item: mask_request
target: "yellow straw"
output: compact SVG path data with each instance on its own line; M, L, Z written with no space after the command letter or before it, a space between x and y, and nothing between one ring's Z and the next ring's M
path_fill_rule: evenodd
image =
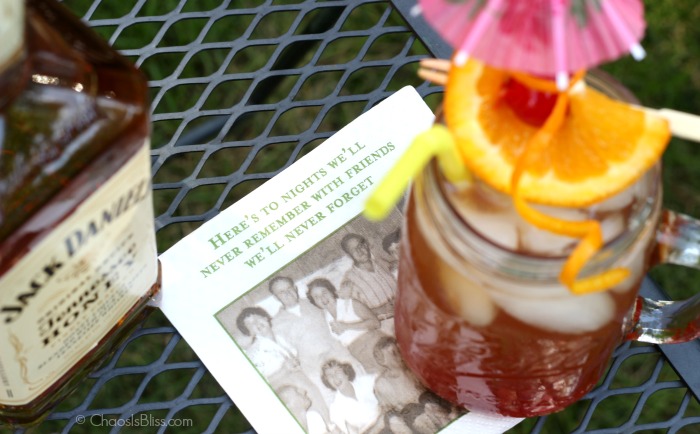
M368 199L365 205L364 214L367 219L375 221L381 220L386 217L399 200L410 183L428 163L432 158L436 157L445 176L451 183L459 183L471 180L471 175L463 164L452 135L444 125L435 125L428 130L416 136L409 148L384 178Z

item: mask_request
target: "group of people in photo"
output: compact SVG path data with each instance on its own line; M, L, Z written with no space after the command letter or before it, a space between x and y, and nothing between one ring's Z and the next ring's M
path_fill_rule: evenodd
M281 307L273 315L260 305L250 306L241 310L236 319L236 327L250 342L244 349L249 358L304 429L311 434L321 433L342 434L435 433L458 415L456 409L423 387L404 364L393 334L393 316L399 230L386 234L382 244L384 253L375 256L365 236L350 232L340 239L340 247L352 264L338 280L315 275L297 282L282 273L267 281L267 289Z

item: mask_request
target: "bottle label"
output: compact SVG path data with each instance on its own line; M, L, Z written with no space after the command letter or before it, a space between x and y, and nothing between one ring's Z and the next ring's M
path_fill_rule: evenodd
M4 41L0 45L0 72L3 71L10 61L16 56L23 44L24 38L24 29L25 9L24 0L3 0L0 10L0 41Z
M24 405L37 397L74 366L111 330L144 295L157 280L157 259L150 179L150 148L147 141L141 150L70 215L0 279L0 405Z

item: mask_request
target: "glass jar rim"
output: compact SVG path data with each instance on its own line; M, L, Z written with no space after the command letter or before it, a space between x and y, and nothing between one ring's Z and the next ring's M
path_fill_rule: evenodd
M466 221L448 198L443 186L449 181L444 179L436 161L432 161L425 169L422 176L432 194L430 199L444 215L441 222L443 227L449 226L451 237L445 237L445 241L455 250L459 250L457 243L466 242L479 253L479 258L491 268L497 268L507 275L532 278L539 281L557 279L562 266L567 259L566 255L558 256L538 255L511 250L499 244ZM657 215L661 208L660 167L658 162L654 167L645 173L637 182L646 182L649 186L648 196L629 218L624 231L607 242L603 247L591 260L582 271L582 276L591 275L610 268L630 247L638 238L651 217Z

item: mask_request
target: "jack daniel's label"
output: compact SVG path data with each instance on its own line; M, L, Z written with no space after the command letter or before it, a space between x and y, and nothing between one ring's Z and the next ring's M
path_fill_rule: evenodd
M0 405L23 405L37 397L80 360L129 310L150 288L157 279L157 257L153 221L149 147L147 142L134 157L85 201L62 223L35 248L0 278Z

